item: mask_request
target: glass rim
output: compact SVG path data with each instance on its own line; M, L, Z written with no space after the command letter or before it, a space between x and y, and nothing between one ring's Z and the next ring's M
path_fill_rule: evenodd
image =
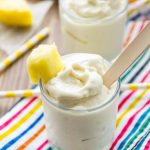
M124 9L122 9L115 14L111 16L101 19L97 18L93 19L88 19L80 18L76 17L68 12L65 8L63 2L65 0L60 0L60 8L62 8L65 13L73 20L76 19L74 20L78 20L78 22L83 23L95 24L96 23L104 23L109 21L119 16L124 13L127 9L128 5L128 0L125 0L125 2L126 2L124 7L122 8ZM90 22L93 21L95 22Z
M112 96L107 101L102 104L99 105L92 108L80 109L76 109L68 108L60 104L58 104L54 102L53 102L50 100L49 99L48 95L43 85L42 81L41 79L39 83L40 87L41 93L45 99L49 104L54 106L55 107L65 111L80 112L91 112L95 111L99 109L101 109L108 105L109 104L114 100L115 100L115 98L120 91L120 87L121 83L120 78L115 82L117 82L117 86Z

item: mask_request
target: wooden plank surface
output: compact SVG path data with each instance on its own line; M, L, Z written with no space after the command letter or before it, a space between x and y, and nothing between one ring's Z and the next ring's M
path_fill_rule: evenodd
M13 90L26 89L31 87L31 85L29 81L26 69L26 59L29 54L28 52L27 54L6 70L0 74L0 90ZM60 51L61 49L61 43L60 32L60 28L58 12L58 5L56 2L51 9L50 9L45 17L44 21L41 27L39 28L41 28L48 25L51 29L51 33L49 37L41 43L46 43L50 44L51 42L55 41ZM1 98L0 101L0 117L6 113L19 99L20 98ZM7 55L2 51L0 51L0 60L2 60ZM59 52L62 53L62 51Z

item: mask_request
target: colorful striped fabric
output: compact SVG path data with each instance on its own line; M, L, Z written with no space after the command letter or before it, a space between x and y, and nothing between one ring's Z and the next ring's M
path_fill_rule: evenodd
M150 0L129 0L128 15L130 20L138 20L136 19L145 20L150 20Z
M42 103L39 97L34 97L30 99L23 99L19 102L4 116L0 120L0 150L4 150L8 149L15 150L17 149L20 150L24 149L29 150L51 150L51 142L47 139L44 120L44 116L43 112ZM150 150L150 90L145 89L145 90L132 91L128 91L122 92L119 99L118 110L118 114L116 124L116 132L115 136L114 141L110 149L111 150ZM146 82L150 82L150 48L127 70L124 74L121 79L123 83L140 82L138 83ZM146 24L146 22L134 22L128 24L125 38L124 47L126 47L144 27Z

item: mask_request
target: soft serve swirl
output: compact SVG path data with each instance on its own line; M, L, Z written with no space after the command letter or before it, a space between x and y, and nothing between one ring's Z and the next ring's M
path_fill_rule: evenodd
M125 0L64 0L65 5L68 10L77 17L86 18L103 18L114 15L115 14L123 8L125 4Z
M108 68L108 63L106 66L106 63L103 58L97 55L95 57L89 58L86 60L82 60L77 62L73 62L69 64L67 64L65 68L54 78L49 81L46 85L46 87L50 96L55 99L58 103L60 103L65 106L72 107L79 106L83 106L90 107L85 105L94 105L91 103L100 103L102 102L108 98L111 92L111 89L106 88L104 84L103 86L103 81L102 76L104 73ZM100 101L102 101L101 102L97 102Z

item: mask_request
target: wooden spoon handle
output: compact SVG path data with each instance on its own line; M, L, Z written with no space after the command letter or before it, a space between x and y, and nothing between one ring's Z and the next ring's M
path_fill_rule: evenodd
M103 77L104 83L107 87L109 87L123 74L136 59L142 54L144 50L150 46L150 23L148 23L148 24L145 28L135 39L121 54L118 58L112 65L109 70L105 73Z

